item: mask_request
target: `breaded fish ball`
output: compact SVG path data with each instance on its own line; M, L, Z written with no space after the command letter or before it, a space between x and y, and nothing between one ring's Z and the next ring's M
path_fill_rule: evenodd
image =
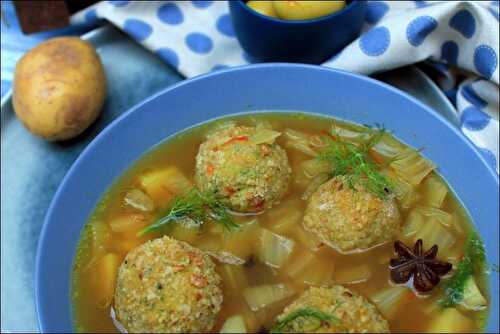
M387 321L380 314L374 305L371 304L366 298L339 285L335 285L331 287L312 287L307 290L296 300L291 305L287 306L282 314L278 316L277 321L278 326L281 323L284 328L280 328L281 332L298 333L346 333L376 333L389 332L389 326ZM318 314L322 319L313 315ZM288 318L293 320L286 321ZM304 316L296 316L302 314Z
M258 130L254 127L240 126L232 126L211 134L205 142L201 144L196 160L196 168L195 177L198 187L203 191L212 191L232 209L241 212L259 212L270 208L282 198L287 192L291 175L291 170L285 150L275 142L276 136L279 136L279 132L267 129Z
M166 236L148 242L134 249L126 256L119 269L114 299L114 305L117 319L130 332L200 332L212 330L223 300L220 277L215 270L215 266L208 255L184 242L173 239Z
M311 197L304 215L303 224L306 229L314 233L324 242L335 249L343 253L365 250L392 240L398 232L400 227L400 214L395 200L389 196L383 199L365 189L359 185L353 189L348 183L345 177L338 176L321 185Z

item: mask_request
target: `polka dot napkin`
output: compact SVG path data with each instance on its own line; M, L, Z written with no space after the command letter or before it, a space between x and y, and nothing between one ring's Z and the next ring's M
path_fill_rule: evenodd
M365 27L360 37L323 65L368 75L422 61L433 68L436 80L444 92L456 107L463 132L480 150L493 169L498 172L499 150L499 68L498 64L499 48L499 1L369 1ZM227 67L248 64L251 60L240 47L233 31L226 1L115 1L101 2L73 16L73 22L96 22L100 19L105 19L122 29L184 75L188 77Z

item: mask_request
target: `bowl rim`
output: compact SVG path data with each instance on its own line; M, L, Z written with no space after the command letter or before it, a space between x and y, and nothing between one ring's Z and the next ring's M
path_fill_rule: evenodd
M353 0L349 3L343 8L339 10L329 14L315 18L308 19L294 20L287 20L266 15L260 13L253 9L248 6L244 0L237 0L235 1L230 1L242 7L247 12L251 14L274 23L286 25L295 25L302 26L307 24L318 23L328 20L341 15L350 10L357 5L361 5L365 0Z
M364 75L317 65L290 63L263 63L232 67L210 72L181 81L165 88L138 103L116 118L97 135L85 148L71 166L59 185L47 210L39 236L36 251L34 283L35 307L38 326L41 332L47 332L45 311L43 310L41 292L44 288L41 283L42 268L41 264L44 260L41 255L48 237L48 226L69 180L73 178L78 165L87 159L100 144L103 139L113 132L116 125L151 101L161 96L186 85L215 76L220 76L226 73L271 68L277 68L316 71L322 71L344 75L368 82L374 85L379 86L396 94L401 98L405 98L429 114L455 134L462 143L470 148L481 162L488 175L484 177L494 182L499 189L499 175L495 173L478 149L461 131L433 109L404 92L388 84ZM160 141L161 142L196 125L206 123L214 118L210 118L201 122L191 125L173 133ZM494 308L490 308L487 321L484 329L487 330L491 324L491 319L495 316L492 312ZM156 143L147 148L144 153L160 143ZM463 207L468 210L459 197L458 199ZM221 115L215 118L227 117L231 115ZM242 111L236 111L237 115Z

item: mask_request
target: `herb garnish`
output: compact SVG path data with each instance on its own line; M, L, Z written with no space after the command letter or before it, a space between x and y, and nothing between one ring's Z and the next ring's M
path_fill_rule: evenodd
M367 140L357 145L343 140L336 134L335 129L332 129L332 138L327 148L320 153L318 158L331 164L332 169L329 176L334 177L342 175L346 177L347 183L354 190L356 185L362 185L369 191L381 198L386 198L387 195L393 191L393 185L389 178L381 173L378 166L369 155L369 151L378 143L385 134L385 129L376 130L371 134Z
M282 333L287 331L287 326L292 322L299 318L312 318L317 320L321 323L322 322L326 322L330 324L338 321L338 318L334 316L321 311L311 307L301 308L292 312L282 320L277 322L273 327L269 333Z
M443 282L444 296L439 302L442 307L450 307L460 303L463 299L464 290L465 284L469 277L473 275L475 271L479 271L484 270L485 260L485 253L484 246L477 233L471 232L466 241L463 259L460 261L454 274L451 278Z
M231 230L240 227L233 220L226 206L211 192L201 192L197 189L193 188L184 195L176 197L165 215L164 215L155 222L141 230L138 234L139 236L156 231L171 223L180 221L184 219L189 219L195 226L200 226L205 222L214 222L220 224L227 230Z

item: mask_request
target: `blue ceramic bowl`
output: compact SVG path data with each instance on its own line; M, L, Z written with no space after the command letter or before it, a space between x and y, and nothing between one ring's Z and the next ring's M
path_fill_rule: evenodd
M366 1L361 0L348 1L345 8L335 13L315 19L305 20L282 20L260 14L247 6L243 0L229 1L229 6L235 33L243 49L258 62L297 62L318 64L330 58L355 39L360 33L364 20L367 5Z
M76 160L57 191L47 214L40 238L36 262L35 292L39 326L43 332L68 332L72 330L70 279L75 252L80 233L90 214L103 193L131 164L153 146L183 130L214 118L251 110L301 111L334 117L368 125L381 124L410 146L426 148L422 153L439 165L439 172L444 176L463 203L484 239L489 263L498 263L499 227L499 180L482 156L460 132L435 112L398 90L370 78L317 66L285 64L263 64L218 71L181 82L147 99L120 117L98 135ZM488 325L488 331L499 332L499 286L498 273L492 273L491 278L492 315Z

